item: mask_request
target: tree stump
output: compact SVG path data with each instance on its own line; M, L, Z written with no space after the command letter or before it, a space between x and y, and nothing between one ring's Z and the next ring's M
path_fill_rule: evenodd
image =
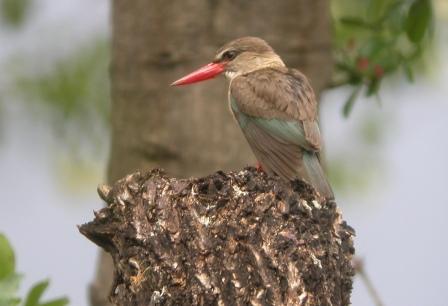
M79 227L82 234L112 255L115 268L114 284L109 298L114 305L317 305L349 305L354 271L350 263L354 252L352 237L355 231L342 220L335 202L321 201L312 187L301 181L286 182L259 172L253 168L246 168L238 173L227 173L219 172L203 178L181 179L169 178L159 169L142 174L138 172L121 179L112 187L104 185L97 190L108 206L95 213L95 220Z

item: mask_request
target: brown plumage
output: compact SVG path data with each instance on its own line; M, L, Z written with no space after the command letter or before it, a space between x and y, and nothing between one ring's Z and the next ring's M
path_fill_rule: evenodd
M232 79L229 89L229 97L232 110L252 150L266 172L272 174L274 173L287 180L299 178L311 183L322 196L329 199L334 197L320 164L318 156L321 146L321 141L317 118L317 105L314 93L305 76L296 70L283 67L273 67L257 70L246 74L242 74ZM283 132L276 131L283 128Z
M277 119L301 122L303 125L306 139L310 150L320 151L321 145L320 134L317 122L317 105L314 93L307 79L302 73L297 70L284 67L276 67L257 70L251 73L244 74L234 79L229 87L230 94L238 101L239 110L246 114L255 117L261 117L267 119Z

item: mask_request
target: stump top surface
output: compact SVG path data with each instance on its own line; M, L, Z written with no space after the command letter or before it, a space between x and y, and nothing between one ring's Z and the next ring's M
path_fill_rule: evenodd
M229 173L218 172L203 178L181 179L169 178L160 170L128 175L111 187L103 186L99 188L100 195L108 203L107 207L96 213L95 220L80 227L81 232L112 255L115 263L115 278L111 299L116 305L349 305L353 273L351 261L354 251L352 239L353 231L342 219L335 202L321 203L311 186L301 181L285 182L258 172L253 168L247 168L239 172Z

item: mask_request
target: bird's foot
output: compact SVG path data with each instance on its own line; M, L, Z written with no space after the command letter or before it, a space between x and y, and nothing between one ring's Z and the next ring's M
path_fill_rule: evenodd
M264 171L260 162L258 161L257 160L256 166L256 170L259 172L264 172Z

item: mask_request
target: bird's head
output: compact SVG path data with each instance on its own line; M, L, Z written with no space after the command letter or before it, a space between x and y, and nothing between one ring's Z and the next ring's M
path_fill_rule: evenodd
M185 85L194 83L209 79L223 73L230 79L261 69L271 67L284 67L283 61L265 41L259 38L253 37L244 37L232 41L226 44L218 50L212 62L202 67L180 79L172 83L172 85Z

